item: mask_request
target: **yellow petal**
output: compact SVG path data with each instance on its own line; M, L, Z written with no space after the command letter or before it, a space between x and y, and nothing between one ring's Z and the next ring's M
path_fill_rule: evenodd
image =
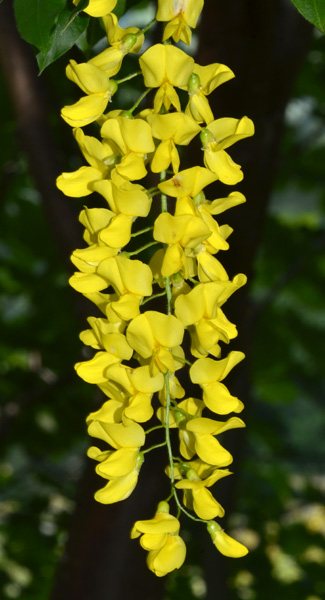
M90 189L89 185L96 180L102 179L103 173L99 170L93 167L88 167L84 166L74 172L68 173L62 173L57 179L56 184L59 190L60 190L66 195L72 197L83 197L92 193L92 189Z
M242 544L233 538L228 535L222 530L215 533L214 544L219 551L225 556L237 558L245 556L248 552L247 548Z
M103 504L111 504L116 502L121 501L127 498L131 495L133 491L136 486L138 479L138 472L131 472L125 476L114 479L108 482L106 486L96 492L94 496L95 500Z
M106 109L109 99L108 94L101 93L97 94L94 93L89 96L85 96L75 103L75 104L63 107L61 113L62 118L72 127L82 127L93 122L101 116Z

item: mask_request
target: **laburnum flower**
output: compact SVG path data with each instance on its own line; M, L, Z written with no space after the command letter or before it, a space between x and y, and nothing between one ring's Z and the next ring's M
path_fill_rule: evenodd
M146 422L153 416L153 409L151 405L151 400L154 393L161 390L164 385L164 379L162 373L158 372L155 376L151 376L148 365L146 365L133 369L123 364L119 363L111 366L106 370L107 381L99 386L100 388L110 399L105 402L99 410L89 414L87 418L88 423L94 420L98 420L102 422L120 422L124 416L137 422Z
M220 504L206 488L211 486L222 478L232 474L228 469L218 469L205 463L201 459L196 459L187 463L183 463L174 466L174 477L181 480L176 483L175 488L183 490L183 500L186 507L190 510L194 510L199 518L206 520L224 516L224 509Z
M104 112L113 95L117 90L117 85L114 80L110 80L108 75L101 69L94 65L87 63L78 64L72 59L66 70L67 77L79 86L87 95L78 100L75 104L63 107L61 114L62 118L70 125L74 127L82 127L98 119Z
M111 147L113 155L116 157L115 169L120 176L131 181L141 179L145 176L147 172L144 163L147 154L153 152L155 149L150 126L143 120L120 116L106 120L101 129L101 134L103 141Z
M240 283L240 277L238 283L236 279L232 282L211 282L197 285L187 294L182 294L177 297L175 301L175 314L191 334L191 353L198 358L205 356L210 353L215 356L219 356L221 350L218 342L221 341L228 343L232 339L237 336L237 330L234 324L228 321L220 307L231 294L238 289Z
M222 414L228 414L231 412L241 412L243 408L243 403L237 398L231 395L225 385L221 383L231 370L235 366L244 359L245 355L241 352L237 351L231 351L226 358L219 360L215 360L208 358L199 359L190 367L190 377L192 382L201 386L203 393L203 400L206 406L215 413Z
M172 36L176 43L180 40L189 45L191 42L191 28L195 28L197 23L198 18L203 8L204 0L158 0L158 9L156 15L157 21L168 22L164 30L163 41L165 41Z
M140 543L143 548L149 552L147 559L147 563L150 570L160 577L181 567L185 559L186 553L186 547L184 542L179 535L180 524L177 518L169 514L169 504L164 501L159 503L155 516L149 520L136 521L131 531L130 537L133 539L140 536Z
M99 67L105 71L108 76L114 76L120 69L124 56L129 53L138 53L142 46L144 39L143 33L136 27L129 27L125 29L121 28L118 24L118 19L114 13L110 13L103 17L103 21L107 35L108 41L110 46L88 61L92 65Z
M218 441L214 436L218 435L229 429L245 427L244 422L237 417L232 417L225 422L215 420L204 417L199 417L188 420L184 425L184 428L188 435L188 439L181 449L181 455L188 459L191 459L195 451L205 463L221 467L228 466L233 460L232 456Z
M171 105L175 107L178 112L181 112L181 107L179 99L174 87L184 87L187 83L193 68L194 60L181 50L173 45L156 44L151 47L140 57L139 62L143 75L146 88L159 88L155 96L154 103L154 112L159 113L162 106L168 111Z
M107 259L101 262L97 270L97 276L101 277L106 287L111 285L116 293L116 297L112 296L108 302L106 311L108 317L111 322L115 322L119 320L131 320L139 314L139 306L144 296L150 296L152 293L152 274L148 265L137 260L131 260L122 255Z
M194 248L210 235L210 228L199 218L188 215L173 216L166 212L159 215L155 221L153 235L154 239L167 245L161 267L161 273L164 278L180 271L187 277L187 263L184 248Z
M219 551L219 552L228 557L238 558L247 555L248 551L246 547L242 544L227 534L225 532L218 523L214 521L210 521L207 525L207 529L212 539L213 543Z
M176 145L188 145L195 135L197 135L201 129L191 118L186 116L184 113L175 112L173 113L161 114L151 113L147 116L147 120L151 127L153 137L161 141L155 151L151 164L151 170L156 173L166 170L171 163L175 174L179 169L180 160Z
M122 255L118 255L101 261L93 273L82 273L76 272L69 280L71 286L78 291L86 295L102 291L112 285L116 293L107 296L105 312L111 323L117 322L121 320L130 320L139 314L139 306L144 296L150 296L152 293L152 273L148 265L136 260L132 260Z
M96 137L85 135L82 129L76 127L73 132L80 149L90 166L84 166L73 172L68 173L64 172L57 178L56 185L65 195L73 197L82 197L91 194L93 191L90 186L91 182L106 178L111 170L114 166L115 157L113 156L113 152L110 146L104 142L100 142Z
M117 4L117 0L89 0L88 4L84 11L91 16L96 17L101 17L107 14L113 10ZM74 5L78 6L80 0L73 0Z
M119 250L126 245L127 245L131 238L131 232L133 221L133 216L120 213L118 214L107 209L91 209L85 208L80 214L80 220L85 226L86 230L84 236L85 241L90 245L94 243Z
M218 176L221 182L229 185L233 185L239 182L243 179L243 174L241 170L241 166L234 162L225 150L238 141L254 134L254 124L247 116L241 119L225 118L218 119L209 124L208 128L201 131L200 135L203 146L205 166Z
M199 65L195 63L192 74L185 89L187 89L189 96L189 100L185 110L185 113L191 116L196 122L200 123L204 122L208 124L215 119L206 96L210 94L214 89L223 83L232 79L235 75L228 67L222 64L216 63L204 66Z
M96 182L92 184L92 189L100 194L104 197L112 211L116 214L121 214L133 217L146 217L149 213L151 206L152 200L149 196L144 187L138 184L132 184L131 182L126 180L117 186L112 180L105 180L96 181Z
M149 362L151 374L156 374L159 370L163 373L169 371L173 373L179 368L183 366L182 360L184 356L184 352L180 346L182 342L184 333L184 329L181 321L172 315L167 315L154 311L148 311L133 319L130 323L126 332L128 343L142 359Z
M196 197L206 186L218 179L218 177L208 169L199 166L195 166L177 173L170 179L158 184L160 191L168 196L179 198L189 197L190 198Z
M233 460L232 456L218 441L214 436L219 434L229 429L245 426L244 422L237 417L232 417L225 422L221 422L200 416L204 406L203 402L194 398L189 398L179 403L177 407L172 413L169 426L173 427L177 426L179 430L180 452L185 459L191 460L196 453L201 460L209 465L214 465L218 468L228 466ZM162 418L164 414L164 409L158 409L157 417Z
M133 352L123 335L119 333L111 333L106 335L105 343L108 350L97 352L93 358L87 361L77 362L75 365L76 373L86 382L99 385L107 381L106 369L113 364L119 363L123 360L129 360L132 356Z
M104 487L95 493L95 499L104 504L108 504L123 500L129 497L137 484L139 472L143 461L143 455L140 451L141 446L145 444L145 433L142 427L137 423L125 418L123 423L106 423L98 421L91 421L88 430L89 435L101 439L117 450L102 453L97 447L91 447L88 452L88 456L99 461L96 471L99 475L110 481Z
M212 201L207 200L203 192L199 194L194 198L193 197L193 202L199 211L204 210L204 212L207 212L212 215L217 215L233 207L246 202L245 196L241 192L235 191L230 193L227 197L218 198Z

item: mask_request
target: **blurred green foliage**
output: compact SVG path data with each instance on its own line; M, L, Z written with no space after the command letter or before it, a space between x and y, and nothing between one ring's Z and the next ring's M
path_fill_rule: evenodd
M325 338L324 278L325 272L325 203L324 180L325 148L325 104L323 91L325 71L325 39L316 35L286 113L286 128L277 183L270 204L263 240L255 266L252 301L256 316L252 363L253 397L245 415L248 426L246 451L238 484L237 506L230 523L234 534L253 549L245 559L229 562L229 600L270 600L276 597L288 600L321 600L325 595L325 512L324 508L325 476L322 469L325 450L324 372ZM57 563L63 548L69 515L73 509L76 488L83 466L86 437L84 420L93 404L93 391L74 375L73 364L80 359L81 347L77 335L82 327L76 315L74 293L67 285L68 275L53 241L39 195L29 174L26 158L20 148L10 99L3 94L1 133L8 143L0 145L0 161L2 166L0 268L1 339L0 343L1 445L0 475L2 487L0 503L0 594L5 598L43 600L49 596ZM66 62L64 57L48 68L44 75L52 97L50 120L58 136L58 143L65 157L67 170L80 163L80 154L60 138L59 106L74 100L69 83L57 89ZM189 554L189 563L166 581L166 600L205 598L205 586L201 565L193 547ZM122 93L134 94L131 86Z

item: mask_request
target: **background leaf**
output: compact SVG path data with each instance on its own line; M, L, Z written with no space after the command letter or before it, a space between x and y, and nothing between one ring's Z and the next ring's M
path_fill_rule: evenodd
M291 0L300 13L311 23L316 27L323 33L325 32L325 4L324 0Z
M37 55L38 65L41 73L48 66L70 49L77 41L88 25L89 21L89 16L84 13L78 14L71 21L71 10L64 10L59 16L58 22L56 27L54 36L51 42L51 46L46 53L42 52Z
M46 53L49 49L51 45L51 39L53 35L53 31L58 18L59 13L66 7L66 0L40 0L15 0L15 15L19 32L24 40L35 46L42 52Z

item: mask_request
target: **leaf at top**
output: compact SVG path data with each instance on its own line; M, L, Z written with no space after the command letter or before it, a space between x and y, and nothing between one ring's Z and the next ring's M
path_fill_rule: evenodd
M33 45L41 51L45 53L49 50L51 43L51 39L56 22L59 14L66 6L66 0L15 0L14 6L16 19L19 32L25 41Z
M67 9L60 14L57 24L55 28L50 49L45 53L40 52L37 56L38 65L41 73L48 66L60 57L72 47L87 27L89 20L89 16L84 13L77 14L73 20L71 20L71 11Z
M291 0L300 13L311 23L323 33L325 32L325 0Z
M113 11L119 19L125 14L126 4L126 0L118 0L117 4L114 9Z

